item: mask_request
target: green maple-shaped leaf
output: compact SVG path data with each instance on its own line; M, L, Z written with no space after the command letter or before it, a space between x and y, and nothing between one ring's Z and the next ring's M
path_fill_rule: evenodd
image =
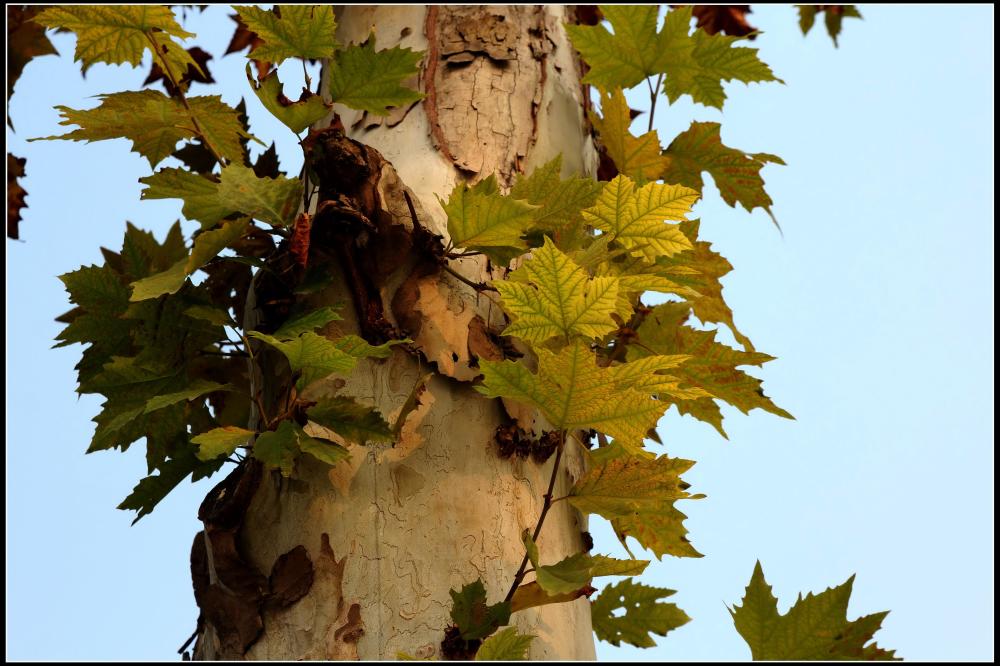
M635 583L629 578L616 584L605 587L591 605L592 624L596 637L618 647L622 641L638 647L654 647L655 643L649 633L664 636L670 631L687 623L691 619L673 603L661 603L657 600L673 595L675 591ZM624 609L624 614L616 617L615 610Z
M197 457L201 460L206 461L215 459L224 456L229 457L238 447L247 445L250 439L254 435L254 431L248 430L234 426L216 428L191 438L191 442L198 446Z
M556 353L543 349L538 350L538 373L531 373L523 363L508 361L496 362L480 360L484 381L476 390L490 397L505 397L538 408L557 429L565 430L594 428L624 442L641 442L648 430L653 427L664 411L648 393L633 388L643 380L632 372L634 367L627 364L604 368L598 367L593 353L585 342L577 341ZM675 367L676 358L664 358L662 362L644 366L644 376L654 371Z
M334 373L348 373L356 366L357 358L338 348L334 341L310 331L288 341L279 340L272 336L251 330L247 335L263 341L282 352L288 360L293 373L301 373L296 386L301 390L313 382Z
M188 275L186 268L188 259L184 258L166 270L132 283L132 294L130 300L134 302L138 302L168 294L175 294L184 284Z
M261 433L253 444L253 456L272 469L280 469L283 476L290 476L294 470L294 465L299 453L306 453L327 464L334 465L350 456L348 450L334 442L311 437L295 421L285 420L278 425L277 430Z
M355 399L343 395L321 399L307 411L307 418L315 423L335 432L348 440L359 444L378 443L392 443L395 438L391 428L382 415L376 410L358 403Z
M637 138L630 133L631 120L630 111L621 88L615 88L612 93L601 93L601 116L591 112L590 117L600 136L601 142L620 173L637 180L646 181L659 179L668 162L661 152L660 143L656 130L650 131Z
M665 75L662 82L664 93L674 103L682 94L689 94L695 102L721 108L726 97L722 85L723 81L739 80L743 82L778 81L768 66L759 60L756 49L732 46L740 38L718 34L709 34L700 28L690 33L692 10L690 6L682 6L667 12L662 29L657 32L657 6L601 6L601 10L612 25L613 35L603 26L566 26L571 40L591 69L582 81L610 90L615 87L630 88L655 75Z
M868 645L888 611L862 617L852 621L847 621L847 610L854 579L854 575L839 586L828 589L817 595L810 593L800 597L786 614L780 615L777 609L777 601L764 577L761 565L757 562L741 606L735 605L730 611L737 630L750 646L753 660L896 660L893 650L885 650L874 644Z
M636 511L629 515L621 515L612 520L613 527L620 540L632 536L645 548L651 551L659 559L666 555L678 557L702 557L703 555L694 548L687 535L687 530L683 523L687 516L680 511L670 502L660 507L654 512L644 512Z
M263 41L247 55L252 59L264 61L278 65L290 58L316 59L329 58L335 54L338 45L334 37L337 28L332 5L276 5L273 10L264 10L250 6L234 6L242 22Z
M140 193L141 199L159 199L178 198L183 200L182 214L189 220L194 220L202 223L203 228L209 228L236 212L233 207L234 202L222 200L219 196L219 183L211 177L192 172L185 169L166 167L149 176L140 178L139 182L149 186Z
M200 128L223 158L242 163L244 148L240 140L249 137L239 120L236 110L222 102L218 96L201 96L188 99L189 111L178 101L158 91L144 90L123 92L98 96L102 103L94 109L76 110L63 106L56 107L62 115L61 125L79 125L77 129L62 135L45 137L30 140L71 140L96 141L123 138L132 141L132 150L146 158L152 167L173 153L179 140L196 138L197 134L192 117L197 118Z
M519 255L528 247L522 237L534 223L537 206L500 194L495 178L491 176L485 180L470 188L462 184L456 186L447 201L439 200L447 216L448 231L454 246L481 251L495 261L505 265L513 258Z
M233 388L231 384L221 384L217 382L201 379L196 379L191 382L182 390L155 396L146 402L144 412L149 413L182 402L192 400L206 394L219 391L227 391Z
M855 5L796 5L799 12L799 24L803 35L807 35L813 26L818 13L823 12L827 31L834 43L835 47L839 47L837 39L842 29L843 18L863 18Z
M574 46L581 54L590 68L583 80L609 90L617 86L629 88L641 83L646 77L660 73L665 67L669 43L665 41L664 35L657 33L658 5L603 5L599 8L611 25L613 34L602 25L590 26L567 25L566 30Z
M668 276L674 281L691 289L691 293L680 293L691 305L695 315L704 323L724 323L730 328L737 341L748 351L754 351L753 343L736 326L732 311L723 296L721 278L728 274L733 268L728 260L712 250L710 243L698 240L700 220L692 220L680 223L680 228L692 243L691 249L678 255L658 259L656 266L646 270Z
M337 349L351 356L356 359L367 358L387 358L391 356L393 347L397 345L412 342L410 339L393 340L377 345L372 345L358 336L353 334L348 334L335 340L334 344Z
M159 466L157 474L152 474L140 480L131 493L117 508L123 510L137 511L133 524L152 511L158 503L162 500L187 477L191 476L193 481L209 476L220 468L224 459L202 462L194 455L193 446L182 449Z
M685 49L690 48L690 55L677 59L666 66L664 72L663 91L672 103L685 94L689 94L695 102L721 109L726 98L721 82L734 80L746 83L772 81L782 82L773 73L768 65L760 61L754 48L732 46L743 38L720 33L710 34L699 28L690 36L686 36L686 27L690 25L692 10L690 6L676 8L668 13L666 21L685 26L685 33L676 32L677 42L684 44Z
M211 227L223 219L237 213L241 213L275 226L288 226L292 223L302 196L303 186L299 179L280 176L276 178L258 177L253 170L237 163L231 163L222 169L218 182L208 177L177 168L165 168L150 176L141 178L140 182L148 186L140 195L145 199L180 198L185 202L181 212L189 219L201 222L203 227Z
M47 8L35 17L35 21L50 28L59 28L73 31L77 37L75 60L80 61L84 72L95 63L140 65L145 50L151 50L162 68L164 63L179 78L191 64L200 72L201 68L184 48L171 38L187 39L196 36L184 30L178 24L170 7L161 5L64 5Z
M568 501L582 511L599 514L609 519L635 514L657 513L663 506L680 499L701 499L704 495L692 495L685 490L689 485L681 480L680 475L694 465L693 461L662 455L654 459L631 456L617 457L597 463L579 479L570 491Z
M620 560L602 555L591 555L587 553L576 553L553 565L541 565L538 547L527 528L521 536L531 562L535 570L536 582L547 595L556 596L577 591L586 586L596 577L615 575L632 576L641 574L649 563L645 560Z
M502 602L487 606L486 588L480 579L466 585L460 591L450 590L453 603L451 617L464 640L481 639L491 634L499 627L508 623L511 611L509 602Z
M249 219L244 218L237 220L225 222L220 229L203 232L196 237L190 255L176 263L167 270L134 282L131 301L141 301L163 295L176 293L183 285L187 277L216 257L221 250L243 237L249 227Z
M324 439L311 437L305 434L304 431L297 430L299 447L302 452L310 455L320 461L330 465L334 465L341 461L349 458L350 454L348 450L336 442Z
M684 185L701 192L704 185L702 172L707 171L712 177L724 201L733 208L739 202L748 212L759 206L769 213L773 202L765 190L760 172L765 163L785 164L780 158L767 154L747 154L722 144L719 123L709 122L693 122L689 128L675 138L665 152L666 167L659 175L665 182Z
M509 196L540 207L534 212L534 226L551 233L557 239L564 235L571 237L582 221L581 211L594 203L602 188L602 184L591 178L572 176L566 179L561 179L562 165L562 155L558 155L547 163L534 169L529 176L519 176L511 189Z
M528 651L535 635L529 634L519 634L515 627L507 627L486 638L476 653L475 661L514 661L527 660Z
M670 256L691 248L691 243L678 225L665 220L684 220L698 197L698 192L684 186L649 183L637 189L631 179L623 175L619 175L605 186L595 205L583 211L584 220L609 235L609 240L618 242L634 254L654 263L659 256Z
M324 101L322 97L305 89L299 101L292 101L284 95L283 86L278 78L277 70L272 71L259 83L253 76L250 65L247 64L246 71L247 77L253 90L267 110L296 134L300 133L311 125L325 117L330 111L330 105Z
M363 44L349 46L337 52L329 77L329 89L332 100L354 109L363 110L376 115L388 115L389 108L406 106L423 98L424 94L403 85L404 81L416 75L424 53L405 48L397 47L376 51L374 32Z
M244 161L246 141L251 140L263 145L258 139L247 132L240 118L240 111L223 102L220 96L194 96L187 99L190 110L190 116L197 120L202 134L222 157L235 165L241 165ZM188 125L193 127L192 121L188 121Z
M514 335L533 344L543 343L554 337L559 337L567 342L573 337L598 338L618 328L611 315L616 309L618 286L616 279L611 277L591 278L565 254L558 250L547 236L542 247L534 250L531 258L509 276L507 280L495 281L494 285L501 295L504 309L514 320L504 331L504 335Z
M724 436L721 413L713 398L729 403L744 413L756 407L786 418L793 418L790 414L773 403L763 392L761 380L748 375L737 368L744 365L759 366L774 359L769 355L753 351L739 351L715 341L716 331L697 330L683 324L690 314L689 304L681 303L665 303L655 307L647 316L636 332L643 346L630 346L627 353L628 359L637 359L653 352L657 354L685 354L692 357L674 372L685 385L700 388L712 396L689 399L674 397L663 397L678 406L680 412L710 423Z
M280 340L289 340L297 337L303 333L321 328L334 321L339 321L343 319L333 306L325 306L310 310L288 320L274 333L274 337Z
M189 118L181 105L173 99L158 91L145 90L116 93L112 95L98 95L101 103L97 108L88 110L76 110L63 106L55 107L60 111L63 118L60 125L77 125L81 128L65 134L34 140L53 140L57 139L95 141L124 138L132 141L134 151L147 158L153 167L171 154L180 140L194 138L196 133L189 125Z
M262 462L270 469L280 469L283 476L290 476L294 470L294 463L300 451L296 426L292 421L286 420L280 423L275 431L261 433L256 439L253 445L252 452L254 457Z

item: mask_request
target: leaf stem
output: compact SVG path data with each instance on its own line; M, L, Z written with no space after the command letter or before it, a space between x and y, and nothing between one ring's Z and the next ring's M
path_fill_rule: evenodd
M486 291L497 291L495 288L481 283L474 282L445 265L443 266L444 270L457 279L476 290L477 292Z
M656 104L660 87L663 79L663 75L661 72L657 78L655 88L650 84L649 76L645 79L650 90L650 99L651 103L648 127L648 132L653 130L654 119Z
M537 541L539 535L546 516L553 503L552 496L555 483L560 465L562 455L566 440L566 431L562 431L546 493L543 497L543 506L532 535L532 540ZM504 602L510 602L527 573L526 569L529 561L529 557L526 551L512 584L505 598Z
M153 52L158 59L166 76L177 91L177 94L193 124L195 132L199 135L205 146L209 150L220 166L224 167L226 163L214 146L202 128L187 99L178 77L174 75L166 59L159 53L157 43L153 35L152 31L145 31L145 34L151 45Z

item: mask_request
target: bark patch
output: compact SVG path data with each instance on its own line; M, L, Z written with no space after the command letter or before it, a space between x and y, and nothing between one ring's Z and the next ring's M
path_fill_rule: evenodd
M501 183L509 187L515 174L522 171L522 163L536 139L536 118L545 78L545 62L552 45L546 37L544 8L536 6L439 6L428 12L426 28L429 48L424 84L428 94L424 102L436 147L461 170L483 177L496 173Z
M314 567L304 546L300 545L277 558L273 566L270 577L270 596L266 604L273 608L285 608L290 606L307 594L313 585L314 575Z

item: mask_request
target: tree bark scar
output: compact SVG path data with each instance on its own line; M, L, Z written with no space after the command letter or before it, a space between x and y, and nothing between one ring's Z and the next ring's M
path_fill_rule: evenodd
M424 102L432 136L440 151L460 169L478 178L496 173L503 186L511 185L536 138L538 110L545 80L545 61L553 46L546 36L545 9L526 6L439 6L428 10L425 29L429 42L425 84L427 95Z
M373 237L378 231L377 223L382 215L378 184L385 161L377 151L348 138L339 130L327 129L311 134L307 142L307 147L320 182L320 200L314 223L314 232L321 235L312 239L331 251L342 267L352 295L363 338L377 345L396 337L394 327L386 320L380 289Z

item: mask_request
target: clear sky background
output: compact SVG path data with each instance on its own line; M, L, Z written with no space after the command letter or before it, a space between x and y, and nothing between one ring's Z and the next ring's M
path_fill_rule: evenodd
M725 605L739 601L758 557L784 611L799 591L819 591L857 574L849 617L891 609L878 641L907 659L993 659L994 455L993 6L861 6L864 21L847 20L836 50L819 22L803 39L793 7L755 5L750 22L765 32L753 45L787 85L730 85L724 113L684 103L657 108L657 127L665 143L695 120L719 120L724 143L747 151L777 153L789 163L763 171L784 236L760 210L751 215L724 205L711 185L696 208L705 238L736 266L724 289L740 327L760 349L779 358L760 370L766 392L798 419L791 422L757 410L746 416L725 407L728 443L706 425L670 411L659 426L669 453L699 461L685 478L709 499L682 504L692 540L705 558L654 561L641 580L678 590L675 600L694 620L646 650L598 645L601 659L749 660L749 651L733 627ZM113 509L145 473L144 447L84 456L101 399L75 396L75 366L81 347L49 349L61 325L52 320L70 307L58 275L101 260L99 246L119 249L126 219L162 235L180 213L179 201L139 202L140 179L149 167L123 140L86 145L66 142L25 143L27 138L61 133L55 104L89 109L94 94L139 88L147 70L97 65L82 79L72 59L74 36L52 36L59 53L29 63L9 107L16 132L7 131L9 150L28 159L22 242L7 241L6 656L11 659L171 660L196 623L188 560L199 501L217 479L183 486L132 528L132 514ZM302 160L291 133L268 117L246 84L243 55L222 56L234 25L217 5L186 20L222 86L195 86L194 94L221 93L230 104L247 95L253 133L277 141L283 168L296 173ZM594 529L601 552L622 553L610 530ZM631 105L648 108L640 88ZM294 67L281 77L295 86Z

